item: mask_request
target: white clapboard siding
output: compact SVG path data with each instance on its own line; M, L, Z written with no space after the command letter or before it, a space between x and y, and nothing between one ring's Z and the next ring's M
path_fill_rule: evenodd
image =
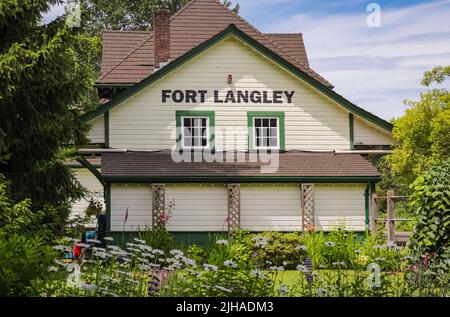
M91 140L91 143L95 144L100 143L104 143L105 141L104 128L104 118L103 116L99 116L89 123L92 125L87 137Z
M216 146L218 150L230 149L247 150L247 111L279 111L285 113L285 137L286 149L317 150L350 149L350 138L348 112L329 99L320 94L305 83L233 37L223 41L134 95L110 111L110 146L114 148L126 148L138 150L154 150L175 148L176 132L176 120L175 111L180 110L199 110L215 111L216 133ZM222 99L229 89L269 91L269 96L273 90L295 91L292 105L288 104L285 98L283 104L215 104L213 98L213 90L219 90ZM161 91L165 89L175 90L180 89L208 90L206 103L175 103L170 99L162 105ZM226 128L235 129L230 133L238 135L224 140L221 136ZM233 74L233 84L227 84L227 74Z
M72 170L77 180L91 193L97 198L101 201L104 202L103 195L103 185L99 181L88 169L84 168L76 168ZM88 202L88 198L84 199L78 200L72 204L71 209L71 218L78 216L83 216L85 211L89 204ZM102 209L105 209L104 203ZM100 172L100 169L97 170Z
M364 196L366 184L351 184L347 185L341 184L315 184L315 221L316 229L321 230L328 231L337 226L344 225L349 229L357 231L365 231L365 196Z
M188 185L178 184L176 185L166 185L166 206L172 199L175 203L175 207L172 211L172 216L168 222L167 229L173 232L179 232L224 231L229 230L226 223L227 213L227 190L225 185L221 184L208 184L198 185L192 184Z
M152 222L152 195L151 184L112 184L111 189L111 231L143 231L151 228ZM128 220L124 223L127 207L128 209Z
M363 145L393 145L394 141L388 132L382 130L373 126L362 120L354 116L354 140L356 145L362 144Z
M241 187L241 228L253 231L301 231L301 202L300 191L298 185L258 185L243 185Z

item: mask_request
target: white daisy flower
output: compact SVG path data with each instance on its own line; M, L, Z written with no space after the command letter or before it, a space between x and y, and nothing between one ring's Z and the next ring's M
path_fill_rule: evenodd
M281 296L288 294L289 290L287 285L284 284L280 286L279 291L280 295L283 295Z
M59 269L55 266L49 266L47 270L49 271L47 272L57 272L58 270Z
M294 249L297 251L307 251L307 246L301 245L299 246L298 246Z
M251 271L252 276L259 278L265 279L266 277L261 270L257 269Z
M218 240L217 239L216 244L221 245L227 245L230 243L226 240Z
M329 247L334 247L335 245L335 243L330 241L326 241L328 242L325 242L325 245Z
M231 260L226 260L225 262L224 260L224 265L227 267L234 268L234 269L238 267L236 263Z
M215 288L222 291L230 293L232 292L231 290L221 286L217 285L213 287Z
M296 269L299 271L304 272L302 273L306 273L308 272L308 268L304 265L297 265Z
M207 264L203 264L204 267L206 271L214 271L214 272L218 271L218 267L214 265Z

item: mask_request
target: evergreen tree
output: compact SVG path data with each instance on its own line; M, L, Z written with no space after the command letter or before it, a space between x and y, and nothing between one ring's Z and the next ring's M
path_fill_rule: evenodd
M76 30L68 27L62 17L47 25L41 25L41 15L54 5L62 2L57 0L38 0L30 1L2 0L0 7L0 173L4 175L10 184L11 197L14 201L31 200L31 209L35 212L42 210L52 210L40 221L59 225L57 231L62 231L69 212L69 202L83 195L83 189L62 162L76 152L77 148L87 142L86 135L88 125L80 121L79 117L93 106L93 85L97 74L92 65L91 56L95 56L99 47L90 39L78 34Z

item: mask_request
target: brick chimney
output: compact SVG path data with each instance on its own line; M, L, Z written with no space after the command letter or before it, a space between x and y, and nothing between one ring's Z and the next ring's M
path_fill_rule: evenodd
M160 68L164 66L164 64L168 63L170 59L170 19L171 15L169 11L161 9L157 9L153 15L153 21L154 43L154 66L155 70Z

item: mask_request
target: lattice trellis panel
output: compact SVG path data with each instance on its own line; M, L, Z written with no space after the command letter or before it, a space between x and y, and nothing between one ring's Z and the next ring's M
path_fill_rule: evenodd
M227 188L228 192L228 233L231 238L240 228L240 184L228 184Z
M153 184L152 187L152 229L155 231L160 231L165 229L165 185L163 184Z
M302 210L302 232L310 231L314 231L315 227L315 216L314 212L315 208L314 203L314 184L301 184Z

